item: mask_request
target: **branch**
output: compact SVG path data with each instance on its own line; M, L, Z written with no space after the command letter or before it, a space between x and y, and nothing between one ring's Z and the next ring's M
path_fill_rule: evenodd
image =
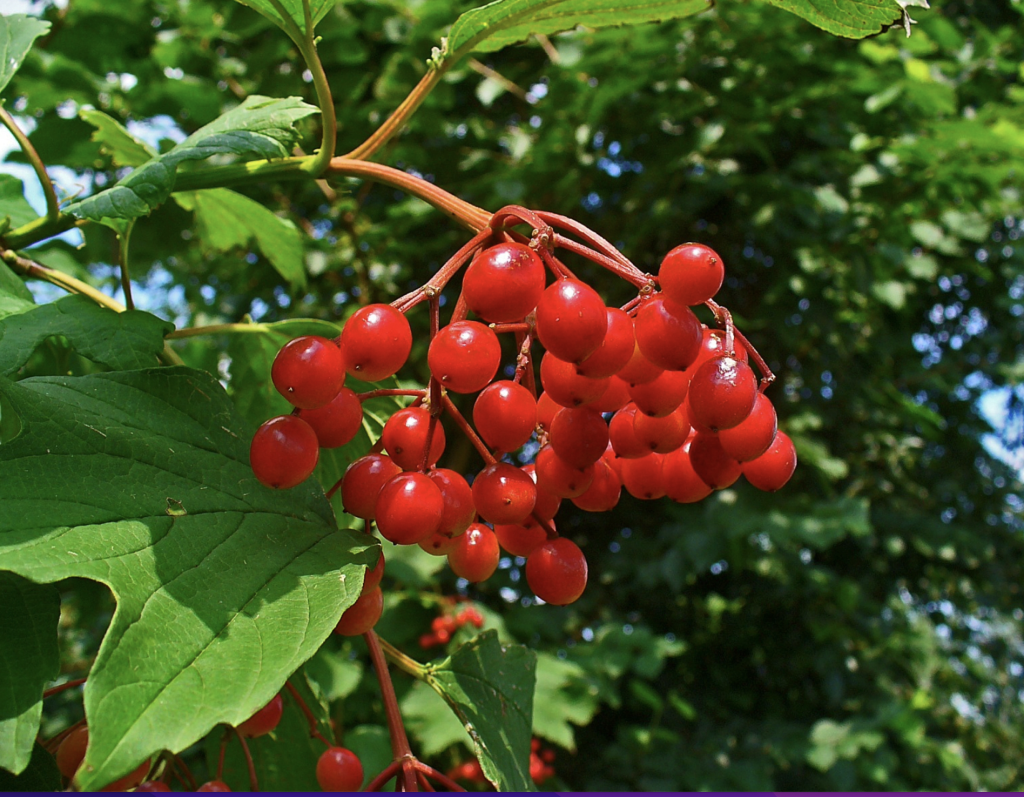
M363 635L368 646L371 659L379 681L386 713L393 755L396 760L411 758L412 754L402 719L394 689L380 641L374 631L370 630Z
M341 157L352 160L363 160L369 158L395 135L418 108L447 70L447 66L439 68L431 66L425 75L398 107L373 134L357 147Z
M60 215L59 203L51 180L40 157L28 138L18 126L13 118L4 108L0 106L0 122L12 133L23 153L31 164L42 186L46 201L47 210L46 219L51 222L55 221Z

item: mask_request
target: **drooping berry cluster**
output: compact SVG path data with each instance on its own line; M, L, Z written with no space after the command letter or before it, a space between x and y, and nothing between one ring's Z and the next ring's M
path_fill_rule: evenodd
M541 785L556 774L553 764L555 759L555 752L551 749L542 747L539 739L533 738L531 742L531 750L529 766L531 780L537 785ZM453 767L447 774L450 779L483 785L488 782L477 758L472 758Z
M476 235L427 284L389 305L366 306L349 318L339 339L300 338L285 345L273 367L273 383L297 410L264 423L253 440L252 463L258 479L269 486L288 487L303 481L316 466L318 447L339 446L352 439L362 422L361 400L381 394L410 393L416 401L390 416L374 449L351 464L338 486L345 511L374 524L381 535L395 544L417 544L434 555L446 555L452 571L469 582L485 581L497 568L501 550L526 558L526 581L541 600L561 606L573 602L584 592L589 568L576 543L558 535L554 520L564 498L587 512L609 511L618 503L623 486L634 497L692 503L733 484L741 474L761 490L779 490L797 465L792 441L778 429L775 410L763 391L774 378L762 359L735 326L728 311L712 299L725 280L722 259L706 245L685 243L667 254L656 277L642 273L608 242L579 223L558 215L509 206L493 216L489 228ZM347 374L368 382L391 376L402 367L411 350L412 333L404 313L425 300L431 307L430 384L422 391L379 390L360 396L342 386ZM624 278L638 289L638 296L621 308L607 306L601 296L553 255L560 248L584 256ZM458 472L440 467L447 441L442 415L473 442L485 464L471 481ZM380 616L379 579L342 618L338 633L363 633ZM439 324L439 293L467 262L458 301L448 325ZM499 335L514 337L514 370L497 380L504 359ZM532 441L538 448L534 461L519 467L510 456ZM450 394L474 394L470 424ZM690 307L708 306L719 329L705 327ZM523 222L533 229L530 239L513 230ZM537 365L535 343L544 349ZM760 385L749 362L761 371Z
M450 602L443 614L433 619L430 633L422 635L419 639L420 646L426 649L436 646L447 644L458 629L465 625L470 624L478 629L482 628L484 621L483 615L471 605L455 612L455 600L445 599Z

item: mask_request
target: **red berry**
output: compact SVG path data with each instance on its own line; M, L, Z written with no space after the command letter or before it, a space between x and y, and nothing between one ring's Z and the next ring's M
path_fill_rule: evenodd
M488 445L497 450L507 452L515 451L530 439L537 425L537 402L528 389L513 381L497 381L484 388L477 398L473 408L473 420L479 434Z
M250 738L256 738L270 733L279 725L283 712L283 699L279 693L266 705L253 714L250 718L238 725L237 729L241 735Z
M619 371L618 375L629 387L650 382L659 376L664 369L653 364L642 353L637 345L629 362Z
M309 409L323 406L331 401L342 387L345 379L345 364L339 347L333 341L317 336L304 336L290 341L284 345L278 353L272 366L271 377L276 388L293 406Z
M530 515L536 502L537 489L533 479L517 467L503 462L498 462L483 469L473 482L472 489L474 503L480 516L488 522L505 524L520 523Z
M684 444L689 435L691 430L684 407L680 407L666 417L656 418L637 412L633 419L633 429L636 439L651 451L664 454L674 451Z
M710 359L698 368L691 381L689 395L689 413L695 425L700 425L716 432L736 426L749 416L753 408L757 393L757 380L751 368L746 363L726 355Z
M540 378L546 394L556 403L565 407L574 407L589 404L599 399L607 389L610 383L610 378L592 379L579 375L572 364L555 356L550 351L542 356L540 371Z
M650 453L640 458L634 459L622 459L620 468L622 484L631 495L642 500L654 500L664 497L666 493L665 479L663 470L664 456L656 453Z
M315 431L320 448L335 448L345 445L353 439L362 427L363 414L361 402L351 389L342 387L340 391L327 405L314 409L302 409L297 415Z
M726 350L725 341L725 331L721 329L711 329L703 327L703 336L701 349L696 360L689 366L688 370L694 372L705 362L714 357L730 354L746 363L749 358L748 353L743 345L734 340L732 353Z
M372 304L358 310L347 320L340 337L340 345L348 373L355 378L369 382L375 382L395 374L407 360L412 346L412 332L408 321L402 313L387 304Z
M380 619L383 609L383 593L379 586L359 597L348 609L343 612L334 632L339 635L346 636L356 636L364 634L373 628Z
M618 411L630 403L629 386L625 381L618 376L613 376L608 379L608 386L604 393L596 400L587 405L602 413Z
M715 490L730 487L739 477L742 471L739 463L724 451L716 434L705 432L699 432L690 440L690 460L694 470L703 481Z
M251 466L258 481L271 488L286 489L298 485L310 476L316 467L319 457L319 443L315 432L306 422L297 416L278 416L263 423L253 437L250 449Z
M89 737L87 727L83 725L73 730L61 741L56 754L56 761L58 769L65 778L72 779L80 766L85 755Z
M537 517L546 520L550 520L556 516L561 504L562 498L542 488L538 484L537 491L537 499L532 514ZM536 485L537 483L536 468L534 464L529 464L522 467L523 472L527 473Z
M446 445L445 432L438 418L434 418L433 423L430 411L423 407L408 407L395 412L385 423L381 435L384 447L388 454L398 466L407 471L418 470L425 464L428 468L434 465L443 453ZM430 435L429 455L425 457L428 434Z
M635 430L635 419L638 414L635 405L629 404L614 414L609 424L609 438L611 446L618 457L626 459L636 459L651 453L652 449L648 443L640 439Z
M582 510L590 512L602 512L609 511L617 505L620 499L622 486L619 476L607 461L602 458L595 463L595 477L590 487L581 495L572 499L573 503Z
M329 747L319 758L316 768L316 776L321 789L326 792L351 792L358 791L363 784L364 774L362 765L358 757L350 750L340 747Z
M380 489L375 510L375 519L379 531L384 538L396 544L414 544L429 537L438 531L444 511L444 501L439 487L426 474L415 472L405 472L393 477Z
M449 566L456 575L473 583L484 581L492 575L497 568L500 557L500 550L498 540L494 532L485 525L476 522L462 535L456 539L455 545L448 555Z
M550 424L554 416L563 406L554 401L546 392L542 392L538 398L537 403L537 425L546 431L550 429Z
M428 554L436 556L446 556L454 547L458 537L453 537L437 532L436 532L429 537L418 542L417 545Z
M127 775L103 787L98 791L105 792L112 792L127 791L134 788L139 784L145 780L150 770L150 763L147 759L138 768Z
M558 457L549 444L539 450L535 462L537 491L545 491L561 498L572 498L581 495L592 484L594 477L594 465L582 469L574 467Z
M511 555L526 557L547 540L547 531L533 517L529 517L522 524L495 524L494 530L501 547ZM553 521L547 521L554 527Z
M635 333L638 346L644 357L653 364L666 370L683 370L696 359L700 351L703 335L700 322L687 306L675 303L661 295L655 295L642 305L634 320Z
M666 488L666 494L670 499L679 503L694 503L704 499L713 491L694 470L690 458L690 442L686 441L681 447L667 455L663 464L663 475Z
M699 305L712 298L718 292L724 280L724 266L720 257L710 248L702 244L688 243L673 248L664 258L659 270L659 281L663 291L675 302L685 305Z
M145 781L135 788L135 792L148 792L152 793L159 792L170 792L171 790L167 784L161 781Z
M743 473L751 484L760 490L773 491L780 489L789 481L797 465L797 457L794 445L786 433L778 431L773 442L767 451L755 459L745 463L742 467Z
M596 351L603 341L608 326L607 309L602 299L593 289L581 282L569 279L560 279L548 287L543 293L536 310L536 330L541 343L551 354L569 363L579 363Z
M345 512L359 518L371 520L375 517L375 510L380 490L390 479L402 472L400 467L386 454L369 454L356 460L349 465L343 477L341 491L343 505Z
M604 338L600 346L590 355L575 367L580 375L595 379L609 377L619 372L631 359L635 346L635 340L632 320L627 313L617 308L606 308L608 325Z
M608 427L600 413L588 407L564 408L557 414L552 422L549 434L550 444L558 456L567 463L581 469L598 461L608 444L609 440Z
M380 585L385 569L385 558L382 550L376 565L372 568L367 568L364 578L361 595L365 595Z
M690 383L690 374L685 371L670 371L666 370L652 381L628 387L630 397L640 413L655 417L663 417L675 411L685 399Z
M232 791L226 783L218 780L211 781L208 781L197 788L197 792L230 792Z
M499 323L520 321L537 306L545 287L545 272L543 261L529 246L515 242L506 242L494 245L477 253L467 268L463 278L463 295L468 307L486 321Z
M456 472L448 469L435 469L428 472L428 476L440 489L444 505L442 517L437 533L450 538L460 535L466 530L476 517L476 511L471 488L465 478Z
M577 600L586 588L588 571L586 559L577 545L563 536L546 542L533 551L527 559L526 569L527 582L537 597L552 605L568 605Z
M428 351L428 366L433 376L448 390L458 393L470 393L482 390L493 378L500 364L501 348L497 336L493 330L479 322L469 321L459 321L441 329L431 342Z
M719 439L724 451L741 463L755 459L768 450L776 435L777 429L777 414L771 402L763 393L758 392L751 412L739 425L719 432Z

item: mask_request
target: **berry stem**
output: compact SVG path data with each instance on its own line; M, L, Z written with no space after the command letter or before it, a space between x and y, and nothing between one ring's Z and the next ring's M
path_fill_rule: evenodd
M223 773L227 744L230 737L230 730L226 727L222 736L215 779L221 781L223 780Z
M397 759L392 762L366 785L363 791L368 792L373 792L377 791L393 777L394 777L402 765L403 761L401 759Z
M49 697L64 691L78 686L86 682L87 678L81 678L66 682L66 683L51 688L44 691L43 698Z
M497 334L508 333L516 333L518 335L522 333L527 333L532 331L532 325L526 322L519 322L515 323L492 323L488 326Z
M450 280L458 271L488 240L492 234L489 229L484 229L476 234L447 261L429 281L422 286L393 301L391 305L403 313L407 313L413 307L425 300L439 295Z
M452 418L456 424L470 440L488 466L495 464L497 460L490 451L471 426L462 415L447 395L443 395L442 400L444 408Z
M357 398L362 402L373 398L393 396L414 396L420 399L426 398L427 390L405 389L376 389L365 393L357 394Z
M318 739L324 743L327 747L332 747L333 743L323 736L319 730L317 721L312 711L301 696L296 688L292 685L290 681L286 681L285 686L289 693L305 716L310 727L310 736Z
M421 762L416 761L416 769L427 777L436 781L448 791L452 791L465 792L466 790L460 785L432 767Z
M418 680L424 680L426 676L426 668L385 640L378 636L377 638L386 657L400 669Z
M393 754L396 761L412 756L411 750L402 719L392 681L388 670L387 663L380 641L374 631L370 630L363 635L369 650L371 660L377 675L383 699Z
M548 268L557 279L576 279L573 273L547 249L542 247L537 250L542 260Z
M548 224L563 229L576 235L599 251L612 258L619 261L622 265L635 268L631 261L627 258L615 247L600 235L578 221L559 214L545 211L536 211L536 215Z
M734 343L730 338L730 330L745 349L758 367L762 374L758 390L763 393L769 385L775 381L776 377L758 351L734 324L730 313L726 308L709 299L705 304L714 312L716 320L721 324L720 318L724 317L726 321L726 351L734 350Z
M231 728L237 737L242 747L243 753L245 758L249 776L251 791L259 791L259 786L254 763L249 747L245 739L235 726Z
M626 265L608 256L559 234L555 234L554 241L556 246L566 249L589 259L639 288L651 283L654 279L649 275L645 274L631 264Z
M192 791L196 791L197 787L195 779L187 765L181 757L176 754L171 754L169 761L169 767L174 775L181 782Z
M416 776L418 784L423 791L434 792L436 791L430 784L425 775L419 768L416 768Z

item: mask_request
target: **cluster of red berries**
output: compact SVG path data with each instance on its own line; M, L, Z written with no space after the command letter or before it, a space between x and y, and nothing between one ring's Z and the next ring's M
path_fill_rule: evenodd
M578 545L556 533L554 519L564 498L587 512L609 511L618 503L623 487L636 498L695 502L734 483L742 474L760 490L777 490L787 482L797 463L792 441L777 429L776 412L762 390L773 378L763 360L734 326L729 312L712 300L725 279L721 257L703 244L677 246L664 258L657 278L642 274L607 242L569 219L515 208L494 216L535 224L529 244L497 222L464 247L427 285L390 305L370 305L354 313L335 342L310 336L290 341L280 352L271 371L275 387L297 408L293 414L268 420L255 435L250 455L257 479L272 487L294 486L313 473L319 449L349 442L361 425L363 399L384 393L415 394L415 402L390 416L374 449L351 464L339 484L344 511L375 524L380 534L395 544L417 544L434 555L446 555L452 571L469 582L484 581L497 569L501 549L526 559L526 580L538 598L558 606L572 603L584 592L588 565ZM430 387L421 391L379 390L360 396L343 386L346 375L372 382L394 375L407 361L413 336L404 311L429 298L433 312L429 353ZM552 256L552 242L584 254L639 286L639 296L622 308L607 307L599 294ZM486 463L472 481L438 464L447 446L442 412L471 439ZM437 294L470 257L452 320L440 326ZM517 353L514 378L495 380L503 360L499 334L514 334ZM535 438L540 445L534 462L519 468L506 457ZM602 253L568 240L543 224L558 219ZM371 617L379 601L366 594L345 616ZM470 425L448 394L475 394ZM704 327L690 307L706 304L723 330ZM532 346L536 339L545 350L538 371L543 392L537 395ZM751 357L762 372L761 386L749 363ZM557 278L548 285L545 265Z
M482 628L484 621L483 615L476 609L472 607L467 607L453 614L446 612L432 621L430 633L422 635L419 639L419 643L422 648L427 649L435 646L447 644L458 629L469 623L478 629Z
M529 765L530 777L536 785L540 785L556 774L553 764L555 757L555 752L548 748L542 748L539 740L535 738L531 740L531 752ZM450 779L483 785L488 783L477 758L473 758L451 768L447 774Z

